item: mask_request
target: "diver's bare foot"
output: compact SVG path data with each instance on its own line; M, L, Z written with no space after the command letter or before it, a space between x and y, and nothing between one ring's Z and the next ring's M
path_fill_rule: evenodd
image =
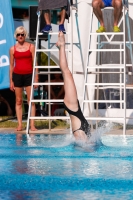
M16 129L16 131L22 131L22 126L18 126Z
M33 125L31 128L31 131L37 131L39 129L36 129Z
M58 36L58 40L56 44L56 45L59 49L60 47L65 45L65 38L63 32L59 32Z

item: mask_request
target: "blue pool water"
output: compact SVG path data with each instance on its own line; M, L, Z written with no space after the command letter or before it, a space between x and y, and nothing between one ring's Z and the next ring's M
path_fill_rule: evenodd
M87 200L111 199L115 200L119 199L124 200L133 199L133 136L129 136L125 137L121 136L103 135L101 138L103 144L91 149L83 146L81 147L74 144L72 136L68 135L32 135L29 140L26 135L4 134L0 134L0 200L30 200L28 199L37 200L42 200L46 199L55 200L61 199L66 200L76 200L80 199Z

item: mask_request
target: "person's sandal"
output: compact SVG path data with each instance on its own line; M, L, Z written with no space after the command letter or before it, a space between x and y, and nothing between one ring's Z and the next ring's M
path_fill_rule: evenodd
M113 28L113 32L121 32L120 28L118 26L114 26Z
M60 24L59 27L59 32L64 32L62 33L66 34L66 30L65 29L64 24Z
M47 33L52 32L52 26L50 25L45 25L45 27L40 31L43 33Z
M98 33L106 32L106 31L105 27L101 26L98 28L99 29L95 31Z

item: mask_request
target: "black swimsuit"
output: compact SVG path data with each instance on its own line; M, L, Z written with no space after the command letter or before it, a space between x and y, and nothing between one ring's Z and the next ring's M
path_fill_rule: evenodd
M81 121L81 125L80 128L77 129L77 130L73 131L73 133L77 131L78 130L80 130L84 131L86 135L90 136L91 135L90 132L90 126L85 118L86 117L84 117L79 104L79 100L78 103L78 111L75 112L70 110L65 104L64 102L64 104L65 110L71 115L75 116Z

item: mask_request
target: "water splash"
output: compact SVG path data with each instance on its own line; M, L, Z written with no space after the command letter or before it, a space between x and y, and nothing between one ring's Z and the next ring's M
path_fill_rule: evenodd
M107 122L103 122L99 125L98 129L93 131L87 141L83 141L79 140L81 141L74 140L74 145L84 149L85 150L92 152L95 151L102 146L103 146L102 139L102 135L108 132L112 129L113 125L113 123Z
M37 146L49 148L65 147L70 145L73 146L73 144L81 147L82 148L87 150L88 151L94 151L98 149L102 144L103 146L101 136L106 132L110 131L112 127L112 125L111 123L107 123L103 122L105 123L101 123L97 130L95 130L91 133L91 137L89 137L87 141L77 141L74 137L70 129L70 134L60 135L52 135L48 134L48 135L43 134L39 135L27 135L27 140L28 146Z

